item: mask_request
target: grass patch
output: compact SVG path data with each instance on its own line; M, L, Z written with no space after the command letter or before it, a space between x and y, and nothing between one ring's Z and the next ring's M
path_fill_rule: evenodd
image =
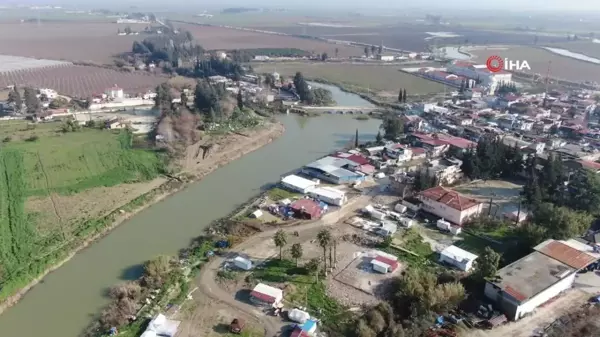
M252 275L256 279L262 281L275 283L292 282L299 282L306 283L308 278L310 279L308 271L302 267L297 267L295 263L289 260L271 259L261 266L256 268Z
M274 187L267 192L268 198L274 201L278 201L288 198L286 199L291 199L300 195L297 193L291 192L284 189L278 187Z
M417 94L437 93L444 91L444 85L409 74L399 71L400 69L408 66L395 66L352 64L318 63L291 62L289 63L277 63L277 72L286 76L293 76L297 72L302 72L306 78L321 78L328 81L339 83L345 85L367 88L371 91L392 91L396 93L401 88L409 88L408 95ZM269 64L253 64L254 68L257 73L271 73L273 70L273 65Z
M113 214L100 219L91 219L75 224L70 224L71 229L68 234L57 224L55 229L43 236L36 231L36 219L41 215L25 213L25 201L27 197L40 195L44 196L50 193L73 194L90 188L102 186L113 186L124 183L148 180L153 178L164 171L164 160L157 152L131 148L132 139L130 134L124 132L118 133L107 131L84 129L78 132L62 133L57 132L59 124L51 123L31 126L25 123L0 123L2 130L10 130L14 140L0 147L0 261L4 276L3 283L0 283L0 301L13 294L52 265L65 258L68 253L79 245L80 241L101 230L114 220ZM132 209L145 203L151 196L146 195L133 200L125 209ZM40 137L34 142L25 141L31 137L30 132L35 132Z
M463 232L458 236L462 239L454 243L454 245L475 254L480 255L484 252L485 248L489 246L495 250L500 251L498 246L493 243L481 238L471 234Z
M403 243L402 244L403 248L411 251L422 257L429 258L433 253L433 252L429 243L423 241L421 236L418 231L413 228L408 230L402 235L402 239Z

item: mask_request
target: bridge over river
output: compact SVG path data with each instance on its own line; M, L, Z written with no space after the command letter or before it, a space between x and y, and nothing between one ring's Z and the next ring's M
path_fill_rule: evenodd
M379 111L382 109L375 106L371 107L367 106L297 106L290 109L290 112L295 113L299 113L314 112L318 113L341 114L367 114Z

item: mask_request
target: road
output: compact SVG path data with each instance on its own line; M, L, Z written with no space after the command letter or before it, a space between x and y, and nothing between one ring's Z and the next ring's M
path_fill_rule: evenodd
M258 307L243 302L238 300L230 293L220 288L216 281L217 273L227 258L216 255L212 260L203 267L195 283L199 289L196 293L210 298L223 303L235 309L253 317L259 320L265 329L265 337L279 336L282 328L287 324L278 317L269 316L261 312ZM301 235L314 230L315 234L322 228L336 224L345 217L353 214L356 210L365 206L369 203L370 198L369 193L357 197L340 210L326 214L322 219L294 226L283 228L291 236L295 230ZM271 240L276 231L281 228L271 230L262 232L248 239L235 247L236 252L242 251L247 248L259 245L266 240Z

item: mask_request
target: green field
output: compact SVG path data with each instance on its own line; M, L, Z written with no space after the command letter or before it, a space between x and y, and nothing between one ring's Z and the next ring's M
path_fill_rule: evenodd
M401 66L383 65L366 65L358 64L294 62L296 63L260 64L253 64L255 71L261 73L271 73L275 71L287 77L294 76L295 72L301 71L306 78L315 79L320 79L345 85L360 87L374 91L383 91L397 94L399 88L406 88L409 95L414 94L423 94L444 92L444 85L405 73L400 71Z
M0 301L38 275L51 265L62 258L83 239L87 238L89 234L107 224L105 220L91 219L81 224L74 224L73 236L65 237L58 229L43 237L37 230L36 218L39 214L28 214L25 210L25 203L28 197L47 195L51 193L63 194L74 194L94 187L109 186L152 179L163 171L164 165L160 155L155 152L131 148L132 135L125 131L117 133L106 130L86 129L76 132L65 133L57 132L60 123L41 124L32 129L24 122L1 124L0 131L4 141L0 145ZM28 136L23 140L24 135L35 133L37 140L33 140ZM10 140L4 135L11 135Z

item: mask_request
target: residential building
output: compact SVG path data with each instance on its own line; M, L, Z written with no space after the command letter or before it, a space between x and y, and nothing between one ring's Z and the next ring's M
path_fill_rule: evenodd
M371 260L371 263L373 270L383 274L395 271L399 265L397 257L383 252L375 252L375 258Z
M319 187L308 190L307 193L308 195L318 200L323 201L329 204L337 206L342 206L347 202L347 198L345 192L331 187Z
M418 196L422 203L422 209L453 223L458 225L462 225L470 219L479 215L483 209L483 204L475 199L466 197L454 191L441 186L437 186L421 192Z
M291 204L290 206L293 211L297 217L302 219L311 220L320 218L322 211L318 202L310 199L299 199Z
M381 61L390 62L395 60L395 56L391 55L379 55L378 58Z
M518 320L566 290L572 287L578 271L583 269L593 262L597 261L600 256L590 247L583 243L574 240L560 241L550 239L544 242L534 248L534 252L506 266L498 271L495 278L487 281L484 292L487 297L496 303L499 309L503 310L509 319Z
M442 159L436 159L432 160L425 164L425 172L430 176L436 177L437 180L440 185L449 185L454 183L463 177L463 173L461 169L462 161L454 158L446 158Z
M122 88L120 88L116 85L113 87L109 88L105 90L105 94L106 94L108 98L115 99L120 99L124 98L124 92Z
M473 267L473 262L476 260L478 256L465 250L453 245L451 245L443 250L440 254L439 263L447 263L459 269L459 270L469 272Z

